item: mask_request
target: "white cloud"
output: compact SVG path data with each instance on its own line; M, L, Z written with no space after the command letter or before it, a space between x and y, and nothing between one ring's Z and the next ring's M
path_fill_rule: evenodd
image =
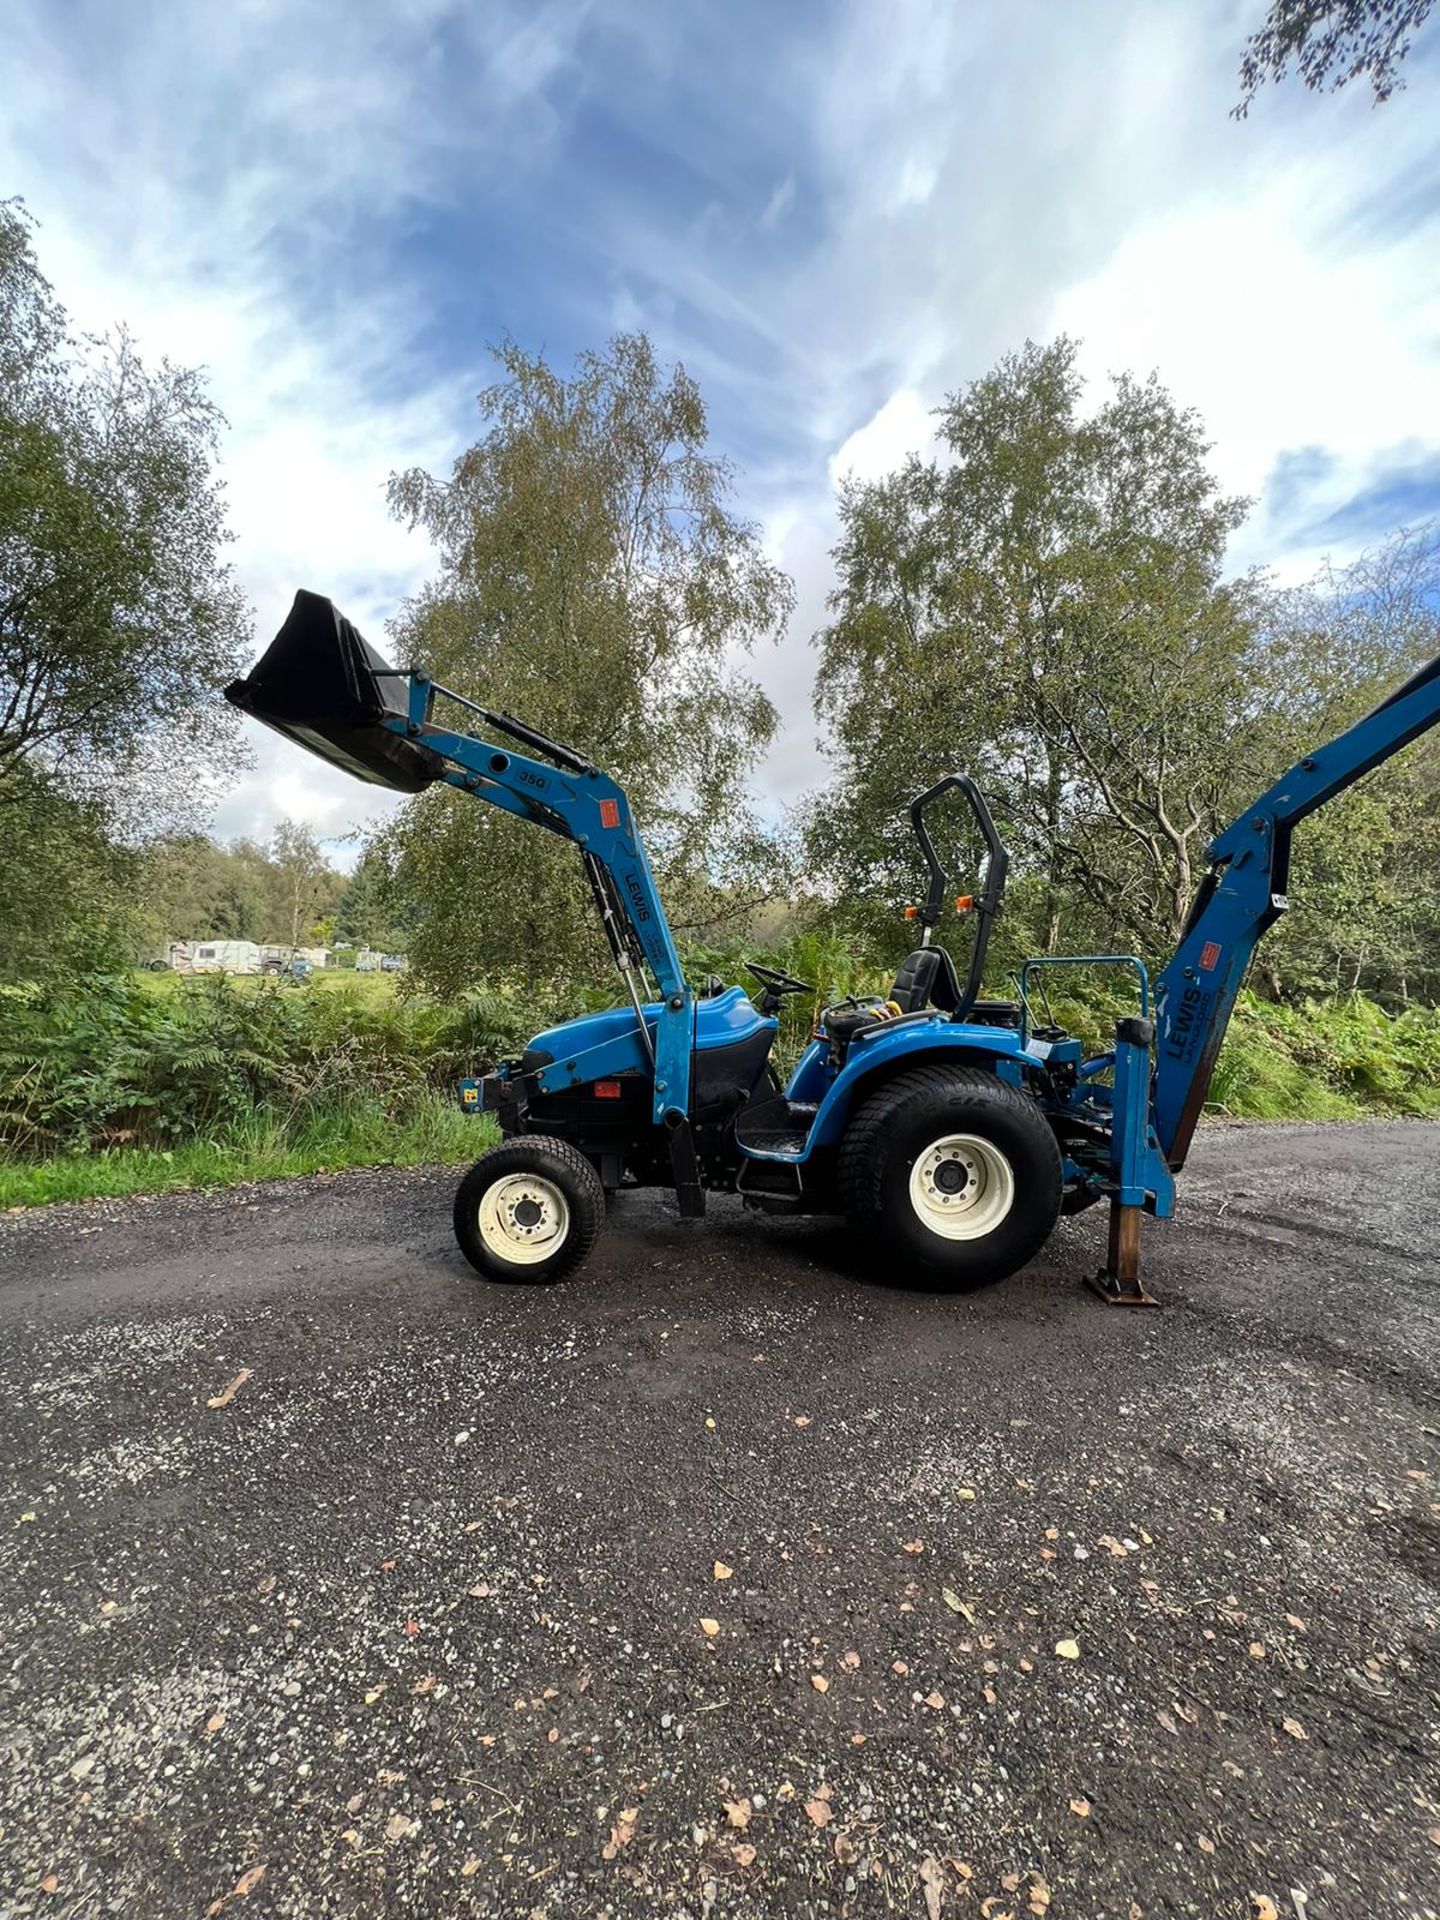
M0 28L26 85L0 100L0 181L42 217L41 260L86 325L128 318L146 350L206 363L232 424L225 455L240 569L266 640L298 583L329 591L371 632L430 568L426 545L387 517L384 476L414 462L441 469L471 429L484 337L468 310L483 294L522 343L561 355L619 325L645 325L701 379L724 451L742 456L741 500L798 580L792 637L755 663L787 723L763 776L772 803L792 797L815 775L808 638L824 620L838 476L874 477L931 444L931 410L1028 335L1082 334L1090 371L1153 368L1205 417L1225 484L1263 497L1239 558L1303 565L1302 533L1398 462L1418 467L1440 447L1432 72L1379 111L1363 96L1270 92L1243 125L1229 120L1239 48L1255 6L1220 0L1159 8L1139 0L917 0L836 6L820 31L785 9L659 10L635 0L455 6L448 0L360 0L344 9L261 0L137 13L93 4L62 30L47 0L0 0ZM287 809L333 833L392 804L258 736L258 769L233 787L217 817L226 830L264 831ZM523 253L495 262L490 238L518 232ZM454 306L438 339L434 310Z
M759 224L764 229L772 229L778 226L794 203L796 195L796 184L793 174L786 174L773 190L761 214Z
M899 468L911 453L925 455L933 450L934 430L931 408L914 388L904 387L891 395L869 420L850 434L828 461L828 472L833 487L848 479L864 482L876 481Z
M568 36L583 7L561 4L467 19L443 0L311 10L257 0L221 10L177 8L147 23L100 8L62 32L41 0L11 0L0 12L13 70L27 75L0 107L0 190L20 193L40 223L38 256L78 329L99 332L126 323L145 356L203 366L228 423L221 449L236 572L255 612L257 652L281 623L297 585L329 593L372 637L434 566L427 540L395 522L384 503L387 475L414 463L442 470L461 442L472 378L419 364L416 343L427 321L427 289L376 278L359 299L347 297L357 252L384 257L376 239L408 208L443 190L448 167L482 170L503 154L514 165L549 134L537 96L567 61ZM335 835L394 811L396 797L362 786L255 727L245 729L253 767L232 773L214 820L219 832L264 835L288 815ZM470 74L458 92L442 61L442 30Z
M1302 534L1390 471L1440 451L1440 284L1435 276L1437 192L1433 132L1433 73L1378 111L1359 89L1338 97L1272 92L1242 126L1229 119L1244 10L1227 5L1159 9L1096 1L1062 10L1019 3L1000 8L860 10L827 61L814 128L834 223L794 277L782 332L806 340L811 444L832 485L847 471L874 478L930 443L930 409L1027 337L1080 334L1089 376L1157 369L1180 401L1200 410L1223 484L1258 501L1232 557L1298 578L1320 557ZM831 492L814 479L782 487L769 521L799 574L796 634L778 675L788 727L765 772L771 791L791 795L817 768L801 689L814 662L803 643L822 621L834 524ZM923 177L925 194L896 193L895 182Z
M1416 449L1418 436L1440 442L1440 294L1433 271L1434 234L1356 236L1340 254L1328 243L1327 220L1318 205L1338 162L1316 161L1263 182L1246 199L1220 204L1203 197L1128 236L1093 277L1063 293L1054 306L1054 326L1083 337L1090 372L1157 368L1176 394L1199 410L1213 442L1211 464L1228 490L1257 499L1257 509L1241 543L1246 558L1272 560L1293 542L1296 507L1309 525L1340 508ZM1310 449L1325 453L1299 503L1265 498L1280 457Z

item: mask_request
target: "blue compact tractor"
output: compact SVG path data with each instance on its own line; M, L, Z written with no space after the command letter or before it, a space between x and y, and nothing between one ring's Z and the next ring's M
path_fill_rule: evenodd
M929 886L914 917L920 939L885 996L824 1007L796 1068L783 1084L772 1061L779 1009L789 995L815 996L811 984L752 963L756 989L687 983L626 793L581 753L435 684L422 669L393 670L324 597L301 591L282 630L249 676L227 690L232 703L357 777L411 794L444 782L575 844L627 1001L536 1034L521 1055L460 1089L466 1108L496 1115L502 1137L461 1179L453 1217L464 1256L492 1280L558 1281L584 1262L605 1222L607 1196L633 1184L672 1187L681 1218L702 1218L708 1192L733 1193L760 1211L843 1215L882 1274L939 1289L965 1288L1013 1274L1042 1248L1061 1213L1110 1201L1108 1259L1092 1284L1111 1303L1152 1305L1138 1273L1141 1215L1168 1216L1236 995L1259 937L1284 910L1292 827L1440 719L1440 658L1428 664L1349 730L1297 763L1216 839L1179 946L1154 982L1134 955L1041 956L1023 964L1014 1000L982 997L985 958L1009 863L981 792L964 773L951 774L917 798L909 811ZM1101 1054L1035 1013L1032 996L1044 971L1060 966L1124 968L1135 981L1136 1004ZM969 809L981 875L964 893L940 823L956 804ZM971 935L963 974L935 934L952 899ZM434 718L441 699L490 736L448 728Z

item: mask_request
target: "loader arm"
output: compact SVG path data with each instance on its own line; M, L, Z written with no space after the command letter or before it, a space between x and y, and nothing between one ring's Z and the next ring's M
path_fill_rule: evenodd
M1440 659L1438 655L1344 732L1298 762L1224 830L1207 850L1207 871L1197 891L1178 948L1155 982L1157 1018L1154 1118L1160 1148L1173 1172L1183 1167L1240 986L1259 939L1286 909L1291 835L1296 825L1440 721Z
M586 762L557 767L472 734L449 731L426 718L408 722L388 717L381 723L447 762L441 781L574 843L579 850L611 954L624 980L647 1045L649 1030L640 1009L645 993L642 967L648 967L660 991L661 1007L654 1045L654 1120L675 1128L688 1114L694 1007L642 840L625 793L615 781ZM417 672L408 677L412 699L427 711L435 698L449 692Z
M423 669L392 669L325 597L301 591L284 626L249 676L226 689L227 700L320 757L369 782L412 793L444 783L577 845L612 956L626 984L646 1048L653 1051L653 1118L672 1133L672 1152L687 1142L694 1007L638 827L623 789L580 754L508 715L493 711L436 683ZM447 699L472 714L500 740L437 725L432 717L437 698ZM645 967L654 977L662 1001L653 1047L642 1008Z

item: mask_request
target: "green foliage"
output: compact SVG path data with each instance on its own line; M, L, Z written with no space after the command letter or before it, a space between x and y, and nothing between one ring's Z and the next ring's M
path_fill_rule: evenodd
M321 1110L286 1114L262 1109L217 1137L185 1138L168 1148L113 1147L61 1154L40 1160L0 1159L0 1208L234 1184L363 1166L462 1163L476 1158L496 1137L493 1121L464 1115L449 1097L436 1093L411 1105L399 1118L374 1097L352 1097Z
M534 1031L606 1001L602 994L546 998L520 986L476 993L454 1008L391 992L388 983L351 978L304 991L261 982L101 976L75 982L62 996L32 986L0 988L0 1205L33 1205L91 1195L148 1192L362 1165L467 1160L489 1141L488 1125L459 1114L449 1094L450 1081L519 1051ZM1416 1008L1394 1017L1362 997L1282 1008L1242 993L1212 1086L1211 1113L1264 1119L1321 1119L1440 1112L1440 1011ZM845 995L884 994L894 969L856 952L832 933L811 930L764 958L817 986L816 996L788 1004L777 1051L782 1063L799 1056L819 1007ZM1036 1005L1099 1048L1132 1002L1123 983L1056 975ZM691 948L687 970L751 984L735 948Z
M911 461L889 479L843 489L832 624L823 632L815 703L837 778L815 807L810 836L813 859L835 898L900 904L915 862L903 802L951 768L968 769L990 793L1020 871L1040 878L1038 945L1053 951L1065 927L1088 921L1104 944L1164 945L1181 924L1208 837L1224 821L1225 771L1245 762L1243 668L1251 637L1251 583L1223 580L1224 549L1245 504L1222 496L1207 466L1201 424L1155 381L1121 376L1099 408L1087 409L1071 339L1011 354L940 410L941 459Z
M147 945L156 946L166 938L257 940L269 934L269 880L264 850L245 840L227 848L198 832L160 837L145 850L143 861Z
M414 904L399 893L383 849L372 843L364 848L349 881L334 908L340 937L352 945L382 952L407 952L415 920Z
M1337 90L1359 77L1369 80L1374 103L1382 103L1404 84L1398 70L1409 52L1411 38L1428 18L1434 0L1271 0L1261 27L1246 40L1240 71L1242 96L1232 115L1243 120L1263 84L1282 81L1293 63L1307 88Z
M136 911L138 863L133 853L112 840L104 808L66 793L40 769L28 764L15 767L6 783L9 797L0 807L0 882L4 895L0 921L0 982L90 969L131 951L139 935Z
M706 450L707 424L699 390L683 369L661 370L644 335L623 335L564 374L511 344L498 352L504 379L479 397L485 436L458 459L448 481L411 471L391 482L395 511L429 531L440 549L441 575L397 623L403 656L422 661L441 681L587 752L624 784L640 817L677 931L700 930L764 893L771 852L746 803L742 779L773 733L775 710L736 658L781 629L792 602L789 582L765 558L756 529L729 511L730 470ZM455 992L496 970L520 969L542 981L582 975L602 959L575 851L446 789L410 803L384 841L400 894L415 902L416 924L407 949L422 978L442 991Z
M212 470L220 421L197 373L167 364L147 369L125 334L77 343L36 261L23 208L0 202L0 807L15 767L32 758L61 771L71 790L102 793L123 774L129 813L139 798L134 773L149 747L165 742L163 764L182 777L235 732L218 692L238 669L248 633L244 603L221 556L225 533L221 490ZM152 759L146 773L158 780L162 762ZM172 782L169 798L183 800L183 787Z
M295 822L282 822L267 847L243 838L226 847L200 834L171 835L152 842L141 855L143 948L155 948L166 938L251 940L280 945L327 945L346 913L353 882L330 865L311 830Z
M1247 991L1238 1002L1211 1087L1209 1111L1262 1119L1345 1119L1372 1113L1414 1114L1440 1112L1440 1010L1416 1007L1392 1016L1362 996L1280 1007Z
M256 1119L305 1124L360 1099L401 1123L433 1093L480 1062L516 1048L539 1023L534 1003L520 994L475 993L454 1007L366 992L363 980L307 992L271 982L231 983L217 977L174 980L162 991L134 975L79 978L62 987L0 986L0 1153L28 1157L107 1146L168 1147L201 1137L222 1143Z

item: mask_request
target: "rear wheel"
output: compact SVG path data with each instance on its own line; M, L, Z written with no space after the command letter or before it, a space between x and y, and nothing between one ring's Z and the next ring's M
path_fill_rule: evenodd
M501 1143L484 1154L463 1177L454 1202L454 1229L460 1249L476 1271L493 1280L531 1284L559 1281L577 1269L591 1251L605 1218L605 1193L591 1161L566 1142L545 1136L521 1136Z
M839 1173L844 1207L873 1260L882 1261L896 1278L942 1290L960 1289L1004 1278L1026 1264L1047 1240L1060 1214L1062 1159L1048 1123L1029 1098L982 1069L929 1066L912 1070L887 1083L858 1109L842 1142Z

